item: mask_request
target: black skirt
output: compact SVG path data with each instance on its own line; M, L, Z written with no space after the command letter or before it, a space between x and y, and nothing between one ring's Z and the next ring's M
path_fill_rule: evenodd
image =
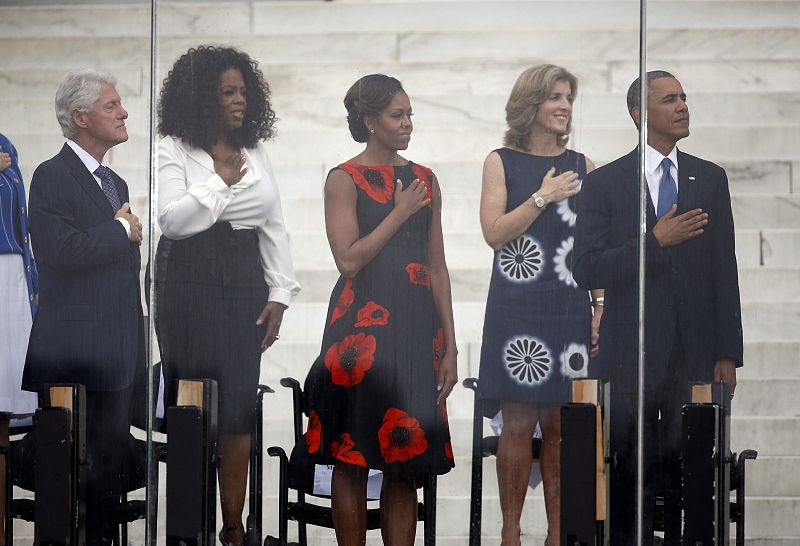
M203 232L182 240L173 240L162 236L157 248L155 276L155 327L162 359L165 381L165 402L169 405L174 403L177 394L176 380L207 378L217 380L219 397L219 434L246 434L252 431L261 357L260 345L267 325L256 326L256 320L269 298L260 259L257 233L251 229L234 230L228 222L220 222Z

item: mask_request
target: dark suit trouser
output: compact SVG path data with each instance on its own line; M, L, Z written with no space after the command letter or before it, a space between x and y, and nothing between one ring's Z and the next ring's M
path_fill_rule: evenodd
M645 393L644 450L644 507L643 530L644 544L651 544L654 528L655 496L663 495L665 499L665 544L678 546L680 539L681 505L681 471L680 462L681 408L688 400L688 385L683 354L678 342L674 348L663 380ZM612 459L610 475L610 520L611 546L630 546L635 543L636 517L637 429L637 394L627 392L615 392L612 382L610 447Z
M130 423L129 412L131 389L120 391L87 392L86 400L87 448L88 465L86 491L87 528L86 537L88 546L111 544L119 529L120 517L120 498L127 484L129 449L129 433Z

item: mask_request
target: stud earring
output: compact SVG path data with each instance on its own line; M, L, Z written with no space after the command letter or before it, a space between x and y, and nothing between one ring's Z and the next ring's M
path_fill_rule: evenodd
M375 130L374 129L370 129L370 133L373 134L375 133Z

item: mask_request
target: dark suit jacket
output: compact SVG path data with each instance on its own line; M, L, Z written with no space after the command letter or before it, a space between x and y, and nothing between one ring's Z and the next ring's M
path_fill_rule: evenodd
M76 382L84 384L89 391L112 391L124 389L131 383L137 363L143 363L144 350L142 313L138 277L140 266L140 247L130 242L122 224L114 218L115 212L93 176L66 143L59 154L39 166L34 173L30 187L29 204L30 233L39 270L40 286L39 310L32 329L22 386L28 390L40 390L46 382ZM122 203L129 200L127 184L114 173L114 179Z
M663 376L675 339L679 335L686 358L688 380L710 380L716 359L730 358L741 366L743 349L740 303L734 241L734 228L727 177L724 170L715 164L678 151L678 214L700 207L710 215L702 235L672 247L661 248L651 232L657 218L648 192L645 307L646 385L652 388ZM585 289L605 288L605 305L600 328L600 352L597 362L600 373L624 390L633 391L637 385L638 257L638 149L587 175L579 195L575 244L574 280Z

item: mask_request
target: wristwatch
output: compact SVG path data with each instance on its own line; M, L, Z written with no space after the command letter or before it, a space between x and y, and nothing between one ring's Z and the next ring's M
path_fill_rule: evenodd
M539 209L543 210L546 208L546 204L544 200L538 193L534 192L531 197L533 198L535 204Z

